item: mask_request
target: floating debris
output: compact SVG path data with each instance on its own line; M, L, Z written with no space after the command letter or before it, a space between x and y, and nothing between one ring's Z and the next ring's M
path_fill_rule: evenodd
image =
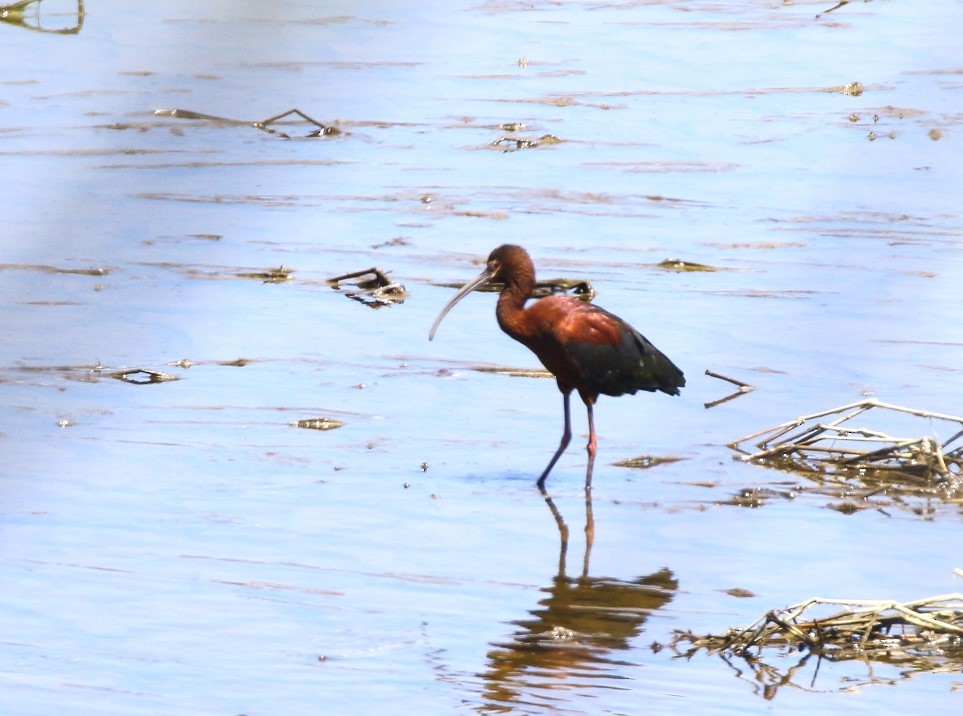
M709 265L692 262L674 258L667 258L659 263L658 267L663 269L684 272L714 272L718 270L714 267Z
M372 308L378 308L390 305L403 303L407 293L404 286L390 279L387 273L375 267L366 270L358 271L327 279L327 283L336 290L343 290L341 284L348 281L359 290L348 290L344 292L348 297Z
M516 368L505 366L476 365L470 368L478 372L499 374L514 377L539 378L555 378L552 373L544 369Z
M963 594L953 593L903 603L883 600L841 600L816 598L778 610L770 610L747 628L733 628L720 635L696 635L690 631L676 630L672 645L678 653L682 643L690 646L682 655L688 658L700 650L724 656L738 656L756 664L766 649L776 649L782 652L805 651L833 661L881 659L892 662L901 658L945 660L949 651L956 651L956 661L963 659ZM826 607L842 610L826 616L811 613Z
M294 425L299 428L326 431L342 427L344 423L333 418L321 417L323 418L306 419L298 420Z
M157 371L145 369L131 369L107 373L107 376L119 380L133 384L142 385L160 383L179 380L178 376Z
M82 29L85 17L85 13L83 0L77 0L76 24L57 28L45 27L42 23L40 10L42 6L41 0L21 0L17 2L0 5L0 22L38 32L45 33L68 35L78 34ZM59 19L65 17L73 18L72 14L65 13L60 7L48 14ZM30 19L36 24L28 23L27 10L32 5L37 5Z
M677 462L686 458L675 456L659 456L643 455L614 463L615 466L642 469L648 469L659 465Z
M532 298L540 298L552 295L561 295L570 294L579 299L588 302L594 299L596 292L591 283L585 280L557 278L538 281L532 292Z
M753 598L758 596L750 590L744 588L736 587L734 588L719 590L724 593L736 598Z
M850 0L839 0L836 5L816 15L818 19L821 15L830 13L847 5L852 1Z
M509 152L524 149L530 149L545 145L552 145L561 143L562 141L558 136L547 134L537 138L533 138L513 137L505 135L491 142L490 146L499 149L504 152Z
M409 239L399 236L377 244L372 244L371 248L376 249L388 247L407 247L411 245ZM422 203L430 203L432 197L428 196L425 196L421 198Z
M863 94L864 88L860 82L850 82L843 87L841 91L845 94L852 96L859 96Z
M283 283L290 280L293 273L293 269L282 265L276 269L271 269L264 271L252 271L238 272L236 275L241 278L248 278L261 280L265 283Z
M263 120L252 121L246 120L238 120L200 113L189 110L174 108L176 109L158 109L153 113L157 116L161 116L184 119L203 120L230 126L249 126L286 139L292 138L287 133L271 127L284 118L295 115L316 127L303 138L310 138L341 135L342 131L333 126L325 125L296 108L291 109Z
M884 403L874 398L804 416L730 442L729 447L740 452L741 460L794 471L822 479L857 479L865 483L876 482L875 489L921 495L953 498L963 490L963 417L936 413ZM885 422L891 424L907 416L946 423L954 431L950 438L942 442L933 437L897 437L890 434L891 428L885 431L851 422L872 410L887 413ZM743 443L762 437L755 445L760 450L750 453L741 447Z
M68 268L46 265L24 264L0 264L0 271L9 270L16 270L35 271L43 273L88 276L101 277L109 274L112 270L105 267L83 268Z
M765 487L743 487L735 494L727 499L715 501L715 505L727 505L753 509L761 507L776 499L785 500L793 500L800 490L792 488L784 489Z
M553 295L570 295L587 302L593 300L597 293L589 281L582 279L555 278L537 281L530 297L538 299ZM499 293L504 290L504 283L493 281L479 286L475 290L481 292ZM461 288L461 284L449 283L443 283L438 285L448 288Z
M226 360L206 360L196 361L189 358L183 358L178 360L167 363L167 365L180 368L187 369L197 366L213 365L231 367L244 367L256 359L241 358Z

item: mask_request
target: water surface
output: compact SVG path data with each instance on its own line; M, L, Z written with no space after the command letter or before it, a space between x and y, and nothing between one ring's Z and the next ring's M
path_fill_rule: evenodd
M388 3L88 3L78 32L77 5L44 1L32 5L20 24L0 24L6 71L0 84L0 155L6 179L0 279L8 338L0 347L0 403L3 650L0 695L5 713L512 713L817 713L845 709L949 711L960 675L861 663L797 665L800 656L777 656L764 676L714 657L679 658L667 645L675 628L719 632L810 596L909 600L959 590L960 502L880 494L852 515L830 508L841 498L806 477L734 461L728 442L762 428L866 396L941 412L959 413L963 223L959 214L961 93L957 4L946 0L832 3L459 3L441 6ZM551 504L533 486L561 431L561 399L551 380L477 368L536 368L535 358L498 331L490 293L466 298L428 344L427 329L443 304L495 245L510 241L527 246L543 276L590 280L601 304L633 323L687 372L684 395L603 398L596 412L600 443L591 503L583 494L585 414L574 410L576 439L549 479ZM327 278L376 266L407 288L404 302L374 309L327 285ZM273 134L247 125L154 114L177 108L250 123L294 107L340 133L311 138L308 122L281 123ZM733 387L703 374L706 368L752 384L757 390L709 409ZM179 378L140 386L108 375L138 368ZM682 458L646 470L612 465L639 455ZM717 268L686 273L658 267L668 257ZM333 430L298 429L297 420L343 421ZM584 526L594 520L595 546L585 555ZM283 266L290 280L264 281Z

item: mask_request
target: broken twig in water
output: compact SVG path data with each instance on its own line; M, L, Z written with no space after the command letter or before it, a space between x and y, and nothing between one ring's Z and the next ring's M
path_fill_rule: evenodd
M390 279L387 273L378 268L374 267L369 269L347 273L342 275L327 279L327 283L336 290L342 290L342 283L350 280L359 290L354 291L350 290L345 291L345 295L370 307L377 308L392 304L403 303L406 296L406 290L404 286Z
M160 383L179 380L179 376L147 369L130 369L112 372L107 374L110 377L132 384L139 385L143 385Z
M754 387L746 383L730 377L728 377L710 370L706 368L705 375L726 381L739 387L741 392L749 392L755 389Z
M42 33L68 35L79 34L83 27L85 17L84 0L77 0L76 24L59 28L44 27L40 16L41 0L21 0L17 2L0 5L0 22L11 25ZM27 20L27 9L32 5L36 5L32 20L36 23L31 25ZM65 13L55 12L51 14L59 17L68 15Z
M817 18L824 14L828 14L834 11L843 7L851 2L851 0L839 0L836 5L816 15Z
M751 385L730 377L725 376L710 370L706 368L705 375L725 381L737 386L738 390L731 394L720 399L703 404L706 409L720 405L744 394L755 390L755 387Z
M263 120L252 121L231 119L182 109L158 109L153 113L157 116L163 116L184 119L204 120L232 126L250 126L265 132L285 138L292 138L286 133L270 126L289 116L295 115L318 128L307 134L305 138L340 135L342 131L335 127L321 123L296 108L291 109Z
M294 270L281 264L279 268L262 271L248 271L240 272L236 275L241 278L248 278L261 280L265 283L283 283L290 280Z

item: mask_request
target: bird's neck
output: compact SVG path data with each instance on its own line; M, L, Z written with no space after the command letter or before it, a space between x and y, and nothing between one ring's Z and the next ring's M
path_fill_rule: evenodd
M534 287L534 280L529 281L506 283L505 287L499 296L496 309L496 315L500 328L510 336L519 340L526 335L527 325L524 320L525 305Z

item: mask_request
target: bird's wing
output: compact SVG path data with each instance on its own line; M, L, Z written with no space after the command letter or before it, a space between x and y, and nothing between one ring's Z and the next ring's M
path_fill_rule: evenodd
M549 302L542 311L546 319L542 324L545 344L542 351L536 350L546 366L564 382L575 387L581 386L592 392L611 395L659 390L672 394L678 394L678 388L685 384L682 372L645 337L622 319L595 305L565 297L541 299ZM550 342L555 344L554 350L544 350ZM547 361L542 353L549 353Z

